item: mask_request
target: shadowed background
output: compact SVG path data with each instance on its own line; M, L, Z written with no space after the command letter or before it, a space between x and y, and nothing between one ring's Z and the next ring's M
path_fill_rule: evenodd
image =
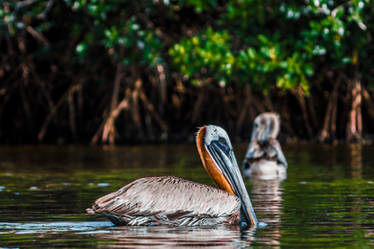
M374 13L373 3L364 0L346 1L323 0L301 1L228 1L210 0L142 1L90 0L40 1L36 0L10 1L0 2L0 143L121 143L170 141L171 142L191 140L196 127L210 122L225 127L234 140L248 141L251 123L258 113L266 111L280 112L283 138L294 141L299 139L328 142L337 140L360 141L373 131L374 112L373 93L373 41Z

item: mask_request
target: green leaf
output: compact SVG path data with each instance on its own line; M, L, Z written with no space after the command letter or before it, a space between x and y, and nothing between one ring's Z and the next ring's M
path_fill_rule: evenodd
M83 42L82 42L77 45L75 51L76 49L77 54L81 55L82 54L86 51L87 47L87 44Z

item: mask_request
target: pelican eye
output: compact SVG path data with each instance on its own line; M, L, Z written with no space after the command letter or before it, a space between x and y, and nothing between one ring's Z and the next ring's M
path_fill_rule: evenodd
M230 152L230 148L228 144L226 139L222 137L219 137L217 141L214 143L226 154L228 154Z
M222 137L219 137L218 142L224 145L228 145L227 144L226 140Z

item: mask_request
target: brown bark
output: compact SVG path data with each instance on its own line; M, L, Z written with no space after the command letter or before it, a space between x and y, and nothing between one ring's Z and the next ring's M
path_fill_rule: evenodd
M117 106L111 113L109 113L107 118L103 120L99 128L94 135L91 140L90 144L93 145L97 144L99 140L100 136L104 136L104 134L107 139L108 137L110 132L114 132L111 127L114 127L114 121L118 116L122 110L127 110L129 107L129 100L131 95L131 91L127 88L125 95L125 96ZM106 131L103 131L105 127Z
M370 94L370 93L367 89L363 89L362 96L363 94L363 99L365 100L365 104L367 108L366 107L367 113L368 115L371 120L374 120L374 103L373 99Z
M353 72L354 76L353 79L354 79L349 90L351 94L350 98L351 102L351 106L349 114L348 122L346 132L346 138L348 142L356 142L362 140L362 116L361 112L362 98L362 89L361 82L358 75L358 52L356 49L353 54L352 60Z
M120 62L118 62L116 67L116 71L114 83L113 88L112 96L111 100L110 111L113 111L117 106L118 101L118 97L120 85L122 74L122 63Z
M144 104L145 107L154 119L158 124L163 131L164 132L164 136L168 136L168 126L158 114L155 109L154 106L148 99L144 92L145 91L140 91L140 98Z
M147 112L145 115L145 123L148 135L148 139L149 137L152 141L155 137L153 129L152 120L150 114Z
M50 122L57 112L58 109L66 102L68 102L68 99L69 95L70 95L77 91L82 87L80 84L76 84L76 85L71 86L60 99L58 102L51 110L44 121L42 126L38 134L38 140L40 143L43 139L47 130L48 126Z
M332 91L329 95L329 100L327 106L326 113L325 113L323 126L320 132L318 139L320 142L324 142L329 139L335 139L336 131L337 111L337 107L338 93L340 85L342 78L340 73L336 81L331 81L331 83L335 85L334 86Z
M112 110L109 116L106 120L103 126L102 137L102 141L107 142L105 141L109 141L110 144L114 144L115 140L115 136L116 132L114 124L116 119L123 109L128 109L129 104L128 103L128 99L125 97L117 106L114 110ZM91 144L95 144L97 142L97 138L94 137L91 142Z
M49 42L42 34L38 32L31 26L27 26L26 28L27 32L29 32L33 37L41 42L46 46L49 46Z
M308 115L307 106L306 108L305 98L303 90L299 87L297 89L293 91L293 92L297 99L301 108L304 121L306 130L307 132L307 137L309 138L313 138L313 132L310 123Z
M351 108L349 114L349 119L347 127L346 138L347 136L347 141L350 142L358 141L362 139L362 118L361 109L362 97L361 82L357 79L356 78L352 85L351 94L352 97L351 102Z
M116 72L113 86L113 90L111 100L109 114L105 121L104 120L104 125L102 129L101 140L103 142L109 142L110 144L114 144L116 131L114 124L115 124L115 119L118 115L120 110L123 108L117 109L121 106L118 105L118 98L120 85L122 74L122 63L118 62L116 66ZM91 143L95 143L97 140L96 135L92 138Z
M159 77L160 98L161 99L160 108L161 113L165 112L163 107L166 103L167 99L167 84L165 72L164 66L160 64L159 63L156 67Z
M74 92L70 92L68 95L67 99L69 108L69 123L72 134L74 141L76 141L77 137L76 127L75 122L75 115L74 98Z
M319 125L318 116L316 112L315 107L313 96L312 95L307 98L308 111L309 109L311 123L313 127L314 130L317 130Z
M131 106L132 106L131 111L132 117L135 124L135 125L141 134L142 133L142 129L140 113L139 106L139 97L141 89L142 83L142 82L140 78L137 78L134 85L134 89L132 93L132 96L131 101L132 99Z

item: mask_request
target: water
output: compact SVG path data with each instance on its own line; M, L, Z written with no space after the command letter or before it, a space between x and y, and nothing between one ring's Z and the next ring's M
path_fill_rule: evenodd
M288 178L284 181L246 181L259 220L268 223L267 227L253 231L241 232L237 226L192 227L115 227L103 217L86 215L84 210L99 196L117 189L132 180L143 176L166 175L175 175L199 182L213 184L204 170L194 146L185 146L95 147L0 147L0 248L151 248L187 248L191 247L218 248L266 248L270 247L327 248L374 248L374 147L366 146L314 146L310 145L284 146L284 151L289 163ZM245 154L246 145L234 146L239 163Z

